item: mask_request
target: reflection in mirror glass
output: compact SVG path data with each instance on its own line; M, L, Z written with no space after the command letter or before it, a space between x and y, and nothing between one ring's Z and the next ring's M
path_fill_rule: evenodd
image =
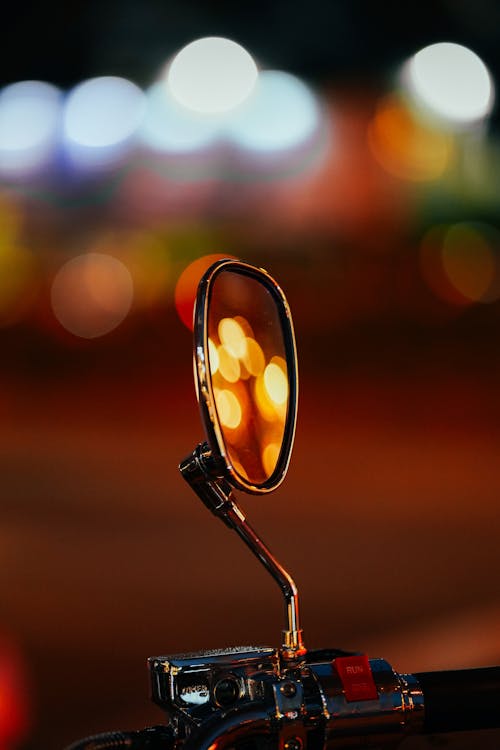
M284 336L276 301L263 283L250 276L233 271L225 271L217 276L213 284L208 313L208 350L213 393L228 458L235 471L245 480L256 485L266 482L276 469L284 436L289 398L289 383Z

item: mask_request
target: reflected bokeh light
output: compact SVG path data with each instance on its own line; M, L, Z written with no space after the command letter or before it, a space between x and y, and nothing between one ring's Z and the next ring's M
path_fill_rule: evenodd
M168 87L174 99L188 109L206 115L220 114L233 110L243 103L251 94L257 81L258 73L257 67L251 55L239 44L229 39L218 37L206 37L192 42L178 52L171 63L167 73Z
M100 253L91 252L74 258L66 262L57 273L51 286L51 300L53 313L61 325L68 331L76 336L89 339L99 337L115 329L124 319L130 310L133 299L133 283L130 273L124 264L114 257Z
M22 175L39 169L47 165L55 150L59 133L62 104L62 95L59 89L52 85L41 81L21 81L7 86L0 91L0 172L9 175Z
M265 366L265 358L261 345L252 337L246 337L246 350L243 356L243 363L248 373L255 377L257 377L263 373Z
M286 372L286 362L280 357L273 357L270 362L266 367L264 371L264 384L268 395L275 406L282 406L287 403L289 394L288 389L288 382Z
M209 364L211 373L214 374L218 371L219 365L219 358L218 351L216 346L210 337L209 336L208 340Z
M244 469L243 477L255 482L272 475L278 460L287 411L289 392L286 361L283 357L274 354L274 350L283 347L279 334L271 335L268 344L267 365L264 350L256 340L245 335L245 331L261 330L262 341L269 337L269 331L264 331L265 322L257 317L250 324L245 317L239 315L234 317L222 317L217 325L213 320L210 325L211 335L208 339L209 361L215 402L221 427L231 429L224 435L230 459ZM256 462L255 446L261 446L258 450L261 465Z
M275 470L283 441L290 397L284 331L275 299L263 283L251 276L232 270L222 269L210 284L208 308L208 357L212 389L223 439L224 453L237 473L256 487L267 481Z
M264 448L262 455L262 462L265 470L269 475L272 474L278 460L281 446L279 443L268 443Z
M214 389L214 396L220 421L223 427L231 429L235 429L240 425L242 417L242 408L237 396L232 390L226 389Z
M231 349L230 349L222 343L217 349L218 359L218 368L217 372L229 383L235 383L240 379L241 373L239 358L233 354Z
M244 359L247 353L247 340L243 329L239 322L232 318L224 318L219 322L218 331L219 337L222 343L232 356L239 359Z
M494 98L494 89L491 76L485 64L476 53L460 44L448 42L439 42L423 48L412 57L405 67L403 77L411 93L426 107L433 113L451 124L466 125L479 121L487 116L492 109Z
M254 398L260 414L265 421L272 423L275 421L277 413L276 406L273 402L266 387L263 373L256 377L254 385Z

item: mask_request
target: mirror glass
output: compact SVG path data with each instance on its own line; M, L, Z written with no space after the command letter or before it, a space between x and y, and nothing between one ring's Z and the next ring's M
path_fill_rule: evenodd
M277 467L285 438L290 400L290 375L287 364L286 344L280 311L283 305L272 292L270 286L252 275L228 269L216 275L211 288L207 312L208 358L212 390L226 455L234 471L247 484L262 486L271 478Z

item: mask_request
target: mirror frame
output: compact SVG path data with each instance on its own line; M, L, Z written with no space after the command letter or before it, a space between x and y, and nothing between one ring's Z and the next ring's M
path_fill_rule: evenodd
M199 283L194 312L194 365L196 390L203 424L211 452L217 468L217 476L226 478L232 486L252 494L264 494L274 490L281 484L287 472L294 440L298 399L298 379L296 345L290 309L283 291L269 273L263 269L235 259L222 259L213 264L204 274ZM231 271L251 278L261 283L271 295L276 305L283 333L289 383L289 400L282 443L276 466L271 475L265 482L254 484L238 473L231 463L218 416L213 392L208 359L208 314L213 285L218 276L225 271Z

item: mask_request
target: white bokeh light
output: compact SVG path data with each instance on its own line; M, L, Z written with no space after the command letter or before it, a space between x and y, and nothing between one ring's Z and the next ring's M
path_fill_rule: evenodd
M167 75L168 86L172 95L182 106L200 113L209 114L218 114L230 111L242 104L251 94L258 77L257 67L251 55L240 45L229 39L217 37L206 37L192 42L178 52L171 63Z
M6 86L0 93L0 170L9 173L19 173L30 172L45 165L53 153L56 143L60 124L62 96L60 90L50 84L40 81L23 81Z
M124 150L137 131L143 119L145 107L145 97L141 89L129 80L111 75L87 80L75 87L69 94L66 102L64 116L64 130L69 151L76 161L84 163L106 163Z
M291 74L280 71L264 71L259 74L259 79L253 97L239 115L232 120L229 127L230 136L241 146L251 150L270 152L291 149L300 145L306 141L317 131L320 121L320 110L316 98L304 82Z
M403 72L403 77L411 93L425 106L438 116L458 125L465 125L479 121L488 115L492 109L494 98L494 89L492 79L486 65L473 51L461 45L448 42L441 42L423 48L410 59Z
M54 279L51 290L51 301L54 315L65 329L77 336L90 339L101 336L113 330L121 323L128 313L132 304L134 291L131 275L126 266L116 258L107 254L91 252L71 259L60 268Z
M159 81L151 86L146 93L147 99L146 114L139 133L140 139L152 149L165 152L176 153L183 153L200 149L210 144L216 137L219 131L218 125L209 118L203 117L196 113L185 109L173 100L164 81Z

